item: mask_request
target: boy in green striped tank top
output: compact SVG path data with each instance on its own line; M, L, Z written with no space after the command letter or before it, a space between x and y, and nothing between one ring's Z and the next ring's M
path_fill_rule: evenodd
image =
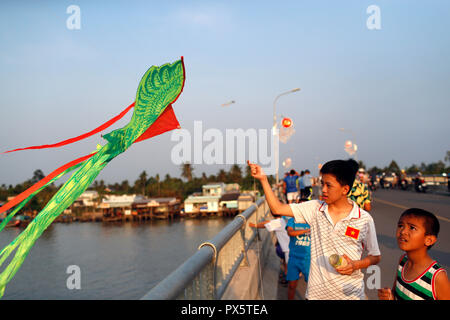
M388 288L378 289L379 300L450 300L450 284L445 270L434 260L428 255L428 251L436 242L440 227L439 222L435 215L422 209L415 208L411 208L402 213L399 220L396 235L398 247L406 253L400 259L395 281L392 290Z

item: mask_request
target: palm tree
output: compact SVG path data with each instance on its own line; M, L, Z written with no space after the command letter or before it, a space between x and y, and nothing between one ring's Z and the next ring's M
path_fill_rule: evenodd
M188 162L181 164L181 172L182 170L181 176L187 179L189 182L192 181L193 175L193 169L192 165Z
M134 187L137 192L140 188L142 191L142 193L145 197L146 192L145 191L147 180L147 174L145 170L139 175L138 181L137 179L135 182Z
M160 195L160 178L159 174L156 174L155 178L157 182L158 186L158 198Z

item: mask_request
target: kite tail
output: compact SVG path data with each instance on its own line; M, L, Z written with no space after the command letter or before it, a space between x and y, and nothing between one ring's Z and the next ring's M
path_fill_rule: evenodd
M66 170L54 178L45 185L35 192L33 193L27 198L23 201L1 222L0 227L0 233L5 227L17 213L18 212L36 195L44 189L49 185L71 171L72 171L81 166L84 163L80 163L80 164L75 165Z
M0 252L0 268L7 258L17 249L12 259L6 267L0 274L0 299L3 295L4 291L6 285L14 276L24 261L35 242L49 225L86 190L99 173L110 160L108 155L99 155L98 153L84 163L58 191L47 204L44 208L19 236L14 240Z
M8 153L24 150L39 149L52 148L56 148L60 147L76 142L80 141L89 137L104 130L112 125L122 118L127 114L129 110L135 106L135 102L133 102L118 115L104 123L95 129L94 129L87 133L80 135L79 136L62 141L52 144L40 145L22 148L18 148L13 150L4 151L3 154Z
M22 264L35 242L49 225L87 189L107 163L124 151L135 142L144 140L162 133L180 127L170 105L178 99L184 86L185 74L183 58L172 64L166 64L160 67L152 66L144 75L139 84L134 111L131 121L124 128L116 130L104 136L109 143L102 147L98 148L98 152L78 159L57 170L0 208L0 213L10 209L24 201L28 201L28 197L45 185L53 178L74 165L86 160L84 163L58 191L47 204L44 208L20 235L0 252L0 268L11 254L16 251L10 262L0 274L0 298L2 297L7 283L11 280ZM51 145L30 147L30 148L53 147L64 145L83 137L82 136ZM103 129L99 127L88 134L101 129Z

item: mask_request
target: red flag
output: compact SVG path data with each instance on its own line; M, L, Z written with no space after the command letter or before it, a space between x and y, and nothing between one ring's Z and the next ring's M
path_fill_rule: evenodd
M349 237L357 240L359 236L360 230L353 228L349 226L348 225L345 233L345 235Z

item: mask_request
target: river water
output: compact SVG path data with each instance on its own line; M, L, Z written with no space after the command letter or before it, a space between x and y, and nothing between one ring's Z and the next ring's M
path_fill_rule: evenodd
M37 241L14 278L7 285L3 299L139 299L192 255L201 243L213 238L233 218L206 218L204 219L176 219L172 221L160 220L143 222L107 223L98 222L82 223L76 222L67 224L55 223L48 228ZM11 242L23 229L9 228L0 232L0 245L1 249ZM69 289L67 283L74 276L73 265L79 267L80 275L80 289Z

